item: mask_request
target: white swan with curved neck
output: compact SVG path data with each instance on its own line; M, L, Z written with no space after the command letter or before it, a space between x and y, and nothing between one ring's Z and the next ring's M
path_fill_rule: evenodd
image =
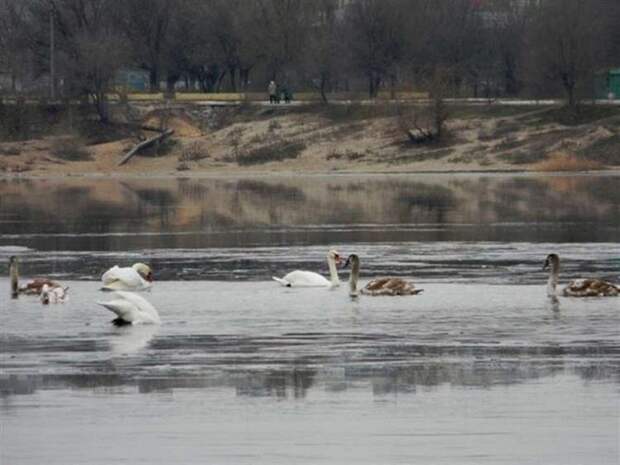
M115 299L105 302L97 302L97 304L102 306L116 314L117 318L112 321L113 324L120 326L131 324L161 324L159 315L154 306L149 303L146 299L141 296L131 292L117 291L114 295Z
M139 291L149 289L153 280L152 270L149 266L142 263L137 263L130 267L125 267L121 268L116 265L105 272L102 276L103 290L108 290L115 291L122 290Z
M275 277L271 278L284 286L289 287L336 287L340 285L337 269L337 265L341 262L340 254L334 250L330 250L327 255L327 259L330 275L330 280L315 272L299 270L293 271L281 278Z
M416 289L412 283L396 277L383 278L379 278L371 281L358 291L357 286L359 278L360 260L357 254L351 254L344 265L345 269L351 263L351 273L349 281L350 290L348 294L352 297L357 297L360 293L365 295L374 296L399 296L416 295L422 293L424 289Z
M598 279L577 279L572 281L560 292L556 290L559 281L560 259L557 254L549 254L546 258L545 262L543 266L543 270L549 269L549 277L547 283L547 295L550 297L561 295L568 297L612 297L620 295L620 286Z

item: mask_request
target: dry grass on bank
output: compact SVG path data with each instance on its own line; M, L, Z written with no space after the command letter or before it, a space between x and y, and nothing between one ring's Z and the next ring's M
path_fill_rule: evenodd
M555 152L546 159L531 166L534 171L550 172L567 171L575 172L599 170L604 169L604 165L596 161L580 158L573 154L559 152Z

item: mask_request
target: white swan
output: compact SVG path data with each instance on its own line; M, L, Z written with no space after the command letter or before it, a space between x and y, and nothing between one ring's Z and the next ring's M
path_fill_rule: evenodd
M24 285L20 286L19 281L18 258L12 255L9 259L9 269L11 288L11 298L16 299L20 294L31 295L36 295L41 296L43 303L50 303L43 300L44 291L49 292L56 289L60 289L54 292L62 293L63 299L68 288L64 288L61 284L48 278L35 278L29 281Z
M97 304L102 306L116 314L117 318L112 321L113 324L120 326L131 324L161 324L160 316L154 306L150 304L147 300L140 296L131 292L117 291L114 295L115 299L107 302L97 302Z
M149 289L153 280L152 270L149 266L142 263L137 263L130 267L125 267L121 268L116 265L105 272L102 276L103 290L110 290L114 291L121 290L126 290L139 291Z
M330 250L327 256L328 265L330 274L330 280L315 272L298 270L293 271L281 278L273 277L273 279L282 285L288 287L337 287L340 283L337 270L337 264L341 263L341 258L338 252L334 250Z
M360 262L359 258L356 254L352 254L348 258L344 266L345 269L350 263L352 268L349 282L350 288L349 295L352 297L358 297L359 293L371 296L397 296L416 295L422 293L424 289L415 289L413 283L406 281L401 278L394 277L388 278L379 278L371 281L358 292L357 285L359 277Z
M620 295L620 286L598 279L577 279L572 281L561 291L561 295L569 297L611 297ZM556 289L559 279L560 259L557 254L551 254L546 257L545 262L543 266L543 270L549 269L549 276L547 284L547 296L554 297L559 294Z
M40 297L41 302L45 305L50 304L64 304L68 297L67 294L69 288L58 285L51 286L47 284L44 284L41 292Z

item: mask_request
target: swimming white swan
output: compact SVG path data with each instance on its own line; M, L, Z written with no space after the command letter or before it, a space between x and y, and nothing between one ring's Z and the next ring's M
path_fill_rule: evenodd
M351 263L351 273L349 281L350 290L348 295L355 297L361 294L372 296L399 296L416 295L421 293L424 289L415 289L413 283L404 280L400 278L393 277L387 278L379 278L371 281L358 292L357 285L359 277L360 261L358 255L352 253L348 258L344 266L345 269Z
M160 316L154 306L150 304L147 300L140 296L131 292L120 291L116 291L113 300L105 302L97 302L97 304L103 306L118 316L111 322L118 326L130 324L161 324Z
M315 272L298 270L293 271L281 278L273 277L273 279L282 285L288 287L336 287L340 285L337 269L337 264L341 263L341 258L338 252L331 249L327 255L327 259L330 275L330 280Z
M126 290L139 291L149 289L153 280L152 270L149 266L142 263L137 263L130 267L122 267L115 266L106 271L102 276L103 290Z
M570 282L559 294L570 297L607 297L620 295L620 286L598 279L577 279ZM549 276L547 284L547 295L551 297L558 295L556 288L559 280L560 260L558 254L549 254L546 258L545 262L543 266L543 270L549 269Z
M11 288L11 298L16 299L20 294L42 296L44 292L55 292L62 293L64 301L64 296L69 288L64 288L61 284L53 280L46 278L35 278L29 281L24 285L20 286L19 281L18 258L12 255L9 259L9 269Z

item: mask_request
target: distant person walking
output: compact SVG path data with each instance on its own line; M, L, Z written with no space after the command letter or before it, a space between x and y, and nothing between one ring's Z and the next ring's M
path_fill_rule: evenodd
M277 96L278 89L276 83L272 80L269 84L268 86L269 100L271 104L276 103L278 103L278 94Z

